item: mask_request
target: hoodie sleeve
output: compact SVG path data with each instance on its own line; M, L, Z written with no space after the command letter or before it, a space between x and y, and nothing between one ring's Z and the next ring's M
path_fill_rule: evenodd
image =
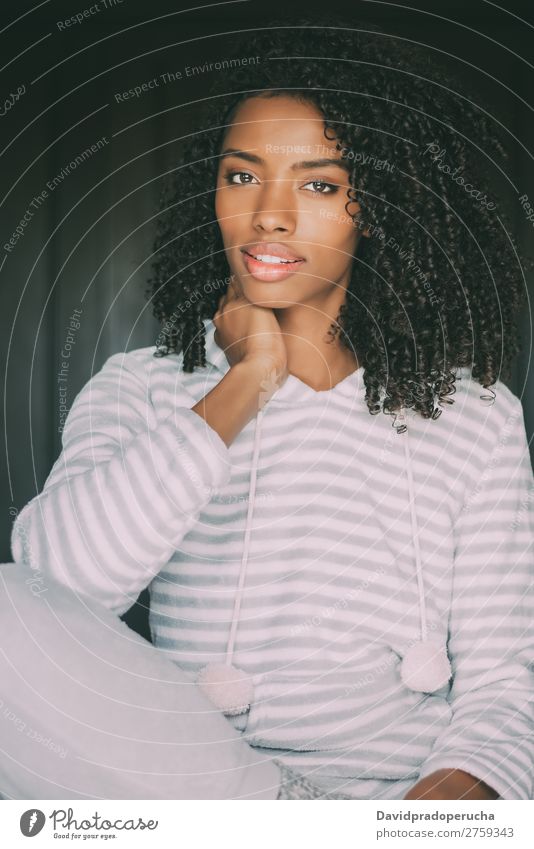
M212 490L227 483L230 475L229 450L218 433L190 408L190 397L178 390L174 410L162 419L151 402L146 377L138 375L133 354L114 354L76 396L66 420L62 436L62 450L41 492L26 505L14 523L11 540L13 560L32 567L83 594L89 595L121 616L168 561L212 495Z
M420 779L443 767L460 769L487 783L504 799L525 800L534 798L534 485L521 402L513 395L513 405L488 464L457 520L452 603L449 631L449 654L453 671L453 684L449 697L453 713L449 726L436 738L432 751L421 767Z

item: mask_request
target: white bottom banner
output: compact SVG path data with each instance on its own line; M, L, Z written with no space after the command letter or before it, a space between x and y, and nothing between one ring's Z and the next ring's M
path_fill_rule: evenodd
M38 847L57 846L66 841L102 845L103 841L112 846L180 847L185 844L190 849L210 844L219 849L273 849L277 846L286 849L293 844L311 849L366 849L371 846L428 849L432 847L508 847L512 849L530 849L534 846L533 801L456 802L414 802L332 801L325 805L323 799L306 806L268 801L113 800L107 801L5 800L0 803L0 827L2 846L9 847L28 846L27 839L35 836Z

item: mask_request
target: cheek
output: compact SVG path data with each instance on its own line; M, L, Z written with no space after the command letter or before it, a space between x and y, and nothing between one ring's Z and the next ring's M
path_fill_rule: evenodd
M356 229L352 223L348 223L343 219L347 217L343 212L344 218L340 216L340 221L321 218L315 223L313 237L310 233L309 241L315 241L317 248L317 256L322 256L327 262L332 263L339 267L343 266L355 253L358 235Z
M347 252L353 255L356 250L358 239L358 235L357 228L351 223L346 223L342 225L338 225L337 229L338 231L337 236L339 249Z

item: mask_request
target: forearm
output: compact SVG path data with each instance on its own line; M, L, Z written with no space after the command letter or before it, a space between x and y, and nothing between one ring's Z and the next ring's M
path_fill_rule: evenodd
M257 414L277 389L280 373L275 364L267 360L245 359L231 367L219 383L191 409L205 420L219 435L228 447L242 430Z
M454 769L440 769L422 779L415 784L403 799L409 800L418 799L428 800L435 799L480 800L500 799L498 793L481 780L462 770Z
M187 408L182 408L152 430L138 434L123 447L117 446L114 455L99 462L95 448L93 466L80 474L81 458L75 456L70 463L68 450L64 452L64 478L49 486L22 511L13 528L12 541L13 559L49 575L79 592L94 596L105 606L121 614L134 602L138 594L169 559L209 498L212 488L226 482L229 472L224 445L214 438L211 445L206 445L206 426Z

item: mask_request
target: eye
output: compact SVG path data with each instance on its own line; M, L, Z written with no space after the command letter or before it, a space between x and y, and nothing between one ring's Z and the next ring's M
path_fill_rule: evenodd
M337 192L339 187L337 185L329 183L323 180L313 180L306 184L315 187L311 190L313 194L333 194Z
M256 179L250 173L242 171L232 171L225 174L224 177L225 182L231 185L245 185L249 183L249 181L241 182L237 182L232 178L237 177L247 177L251 180Z

